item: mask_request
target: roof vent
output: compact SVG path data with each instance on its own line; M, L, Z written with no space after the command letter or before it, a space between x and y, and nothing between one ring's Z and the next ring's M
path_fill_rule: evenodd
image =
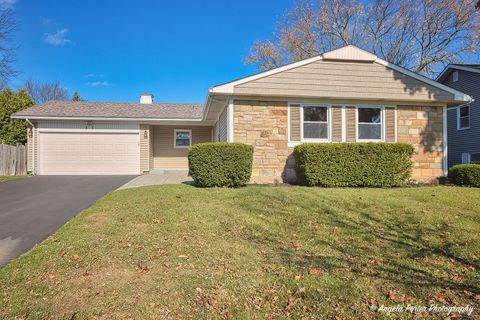
M153 94L147 93L142 93L140 96L140 103L143 104L152 104L153 102L153 98L154 98Z

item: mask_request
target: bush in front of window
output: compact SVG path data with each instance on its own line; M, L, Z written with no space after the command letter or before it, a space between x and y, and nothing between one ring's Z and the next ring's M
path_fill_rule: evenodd
M205 143L197 144L189 148L189 153L188 157L190 173L196 185L202 187L238 187L246 185L249 181L252 173L253 153L253 146L239 143L221 143Z
M413 165L412 158L414 150L410 144L388 143L339 143L337 144L304 144L296 146L294 152L297 177L300 183L310 186L337 187L391 187L405 185L410 178Z
M476 187L480 187L480 164L460 164L454 166L449 169L448 173L448 177L449 181L457 185L466 186Z

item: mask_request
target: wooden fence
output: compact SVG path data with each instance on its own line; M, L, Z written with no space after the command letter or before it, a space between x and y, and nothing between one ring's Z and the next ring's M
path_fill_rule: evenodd
M0 176L4 176L25 175L27 174L26 151L26 147L23 145L19 145L15 146L0 144Z

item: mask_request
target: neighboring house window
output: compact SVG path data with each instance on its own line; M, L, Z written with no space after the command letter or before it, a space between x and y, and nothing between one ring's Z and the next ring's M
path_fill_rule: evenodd
M459 130L466 129L470 128L470 107L471 106L467 105L466 106L462 106L457 109L457 129Z
M175 129L174 136L174 147L177 148L187 148L191 146L191 130L185 130Z
M473 164L480 164L480 153L472 153L474 154L470 154L470 163Z
M453 82L459 81L458 80L458 75L459 77L458 71L454 71L453 74Z
M303 106L303 136L304 140L328 140L329 135L328 112L328 108L325 106Z
M358 110L358 115L357 119L358 123L358 133L357 131L358 140L375 141L382 141L382 108L360 107L356 110Z

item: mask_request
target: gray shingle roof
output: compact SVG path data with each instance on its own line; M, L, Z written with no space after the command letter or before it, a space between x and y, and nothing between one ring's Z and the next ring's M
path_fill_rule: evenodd
M137 118L160 119L201 119L203 114L204 106L197 104L184 104L162 103L144 104L134 103L99 102L77 101L50 101L43 104L34 106L18 112L13 116L46 117L81 117L104 118Z

